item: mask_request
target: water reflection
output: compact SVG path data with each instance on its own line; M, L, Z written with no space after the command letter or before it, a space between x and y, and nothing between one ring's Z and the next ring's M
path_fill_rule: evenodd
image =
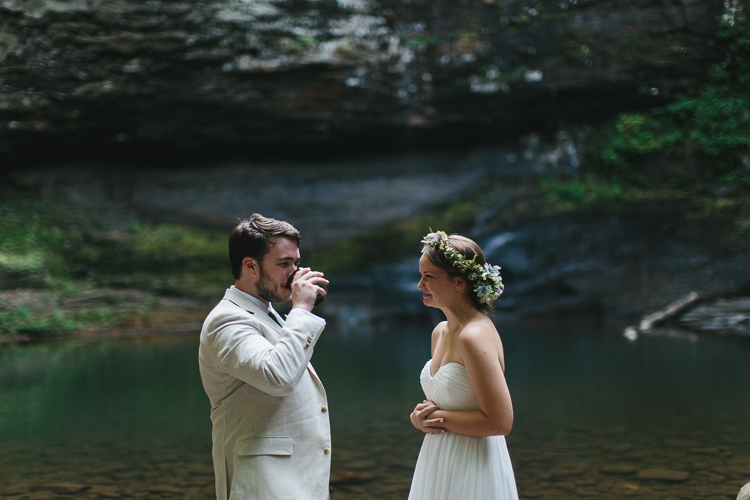
M750 343L718 338L686 339L644 337L632 345L619 335L619 328L553 322L546 324L499 324L506 350L509 383L514 400L516 424L508 440L522 498L734 498L741 485L750 480L750 365ZM3 348L0 352L0 486L1 496L20 500L36 489L52 490L45 498L65 493L63 482L89 486L77 493L94 499L114 496L210 499L213 495L208 405L197 370L197 335L157 336L134 340L75 341ZM409 425L408 414L422 396L417 374L429 355L430 323L415 323L367 330L348 328L330 329L319 342L313 361L328 390L334 443L332 499L405 499L422 436Z

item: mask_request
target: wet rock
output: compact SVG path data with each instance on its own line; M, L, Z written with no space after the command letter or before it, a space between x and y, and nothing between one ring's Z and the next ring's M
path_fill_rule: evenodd
M706 473L702 474L706 481L713 484L720 484L725 482L726 478L723 476L715 474L709 473Z
M588 469L585 465L571 464L560 464L550 471L551 476L554 478L565 478L571 476L580 476L584 474Z
M618 498L623 496L628 497L632 497L641 495L644 493L644 489L640 485L631 483L623 483L615 486L611 491L612 497Z
M750 466L742 465L722 465L714 467L715 472L719 474L727 477L733 479L746 479L750 472Z
M676 204L669 202L646 203L626 213L614 214L593 211L536 218L508 228L504 233L487 235L480 243L485 247L487 260L503 267L506 291L496 305L497 314L528 316L593 315L608 317L630 317L661 309L693 290L699 290L703 296L734 293L750 285L750 255L726 248L721 244L722 236L733 224L731 216L686 220ZM618 248L630 247L628 258L618 255Z
M30 500L50 500L57 499L58 495L50 491L42 490L30 493L26 498Z
M137 470L129 470L113 473L112 476L118 479L128 480L131 479L135 479L143 476L145 474L141 471Z
M555 487L561 490L568 491L575 491L577 488L575 484L571 482L567 481L562 481L564 482L559 482L554 484Z
M8 484L3 487L2 491L4 495L14 495L28 493L30 490L30 485L23 483L17 483L13 484Z
M690 454L695 455L716 455L723 454L724 450L720 448L716 447L703 447L697 448L691 448L688 450Z
M534 499L541 498L545 496L546 496L544 492L540 491L532 490L528 488L526 488L522 490L519 490L519 494L521 498L527 498Z
M589 498L596 497L600 497L602 493L594 489L586 488L576 488L574 492L579 497Z
M373 460L361 459L356 459L358 460L353 460L347 463L347 467L351 469L360 470L371 470L375 466L375 462Z
M363 143L391 146L401 140L461 145L478 137L492 138L537 126L556 114L560 120L594 118L612 114L613 110L659 105L665 93L688 89L707 79L708 68L717 58L710 43L723 2L705 0L690 2L536 2L533 17L523 2L505 2L503 8L479 2L441 4L387 0L300 2L213 0L197 3L137 0L84 2L6 0L0 3L0 84L0 156L21 161L23 154L56 158L78 154L138 155L202 149L222 153L237 147L255 154L259 147L285 152L300 146L321 151L344 143L354 150ZM642 88L659 88L658 96L638 91Z
M117 488L112 486L100 485L93 485L87 492L87 494L94 495L105 498L121 498L122 494L121 490Z
M679 471L663 469L645 469L638 471L637 476L639 479L650 480L657 480L671 482L682 482L687 481L689 477L689 473L683 471Z
M84 492L90 489L90 485L86 485L71 483L66 483L63 482L59 483L49 483L35 486L30 489L33 491L46 491L61 494L76 494Z
M335 486L359 484L374 480L374 476L366 473L355 471L343 471L330 477L330 484Z
M737 500L750 500L750 483L747 483L742 487L737 496Z
M21 500L29 497L25 494L11 494L9 495L3 495L3 500Z
M155 493L159 494L166 493L181 494L185 492L183 488L176 487L172 485L155 485L147 488L147 491L151 493Z
M629 464L610 464L604 466L599 469L602 474L611 475L626 475L633 474L639 470L636 466Z
M682 439L663 439L663 443L668 446L678 448L685 448L694 447L696 443L692 440Z

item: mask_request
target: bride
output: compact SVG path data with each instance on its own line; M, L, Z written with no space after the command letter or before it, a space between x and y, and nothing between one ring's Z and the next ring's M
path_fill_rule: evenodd
M420 378L427 400L417 405L409 417L413 425L426 434L417 462L408 500L514 500L518 498L513 471L504 436L510 433L513 422L512 402L505 378L503 347L496 328L486 313L503 290L498 267L487 264L479 246L471 239L438 231L427 235L422 241L423 247L419 264L420 280L418 287L422 292L424 305L442 310L447 319L436 326L432 334L432 357L424 366Z

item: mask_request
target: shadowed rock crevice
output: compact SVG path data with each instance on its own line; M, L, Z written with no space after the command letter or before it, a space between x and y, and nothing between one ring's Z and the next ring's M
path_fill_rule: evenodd
M440 2L350 1L227 1L199 2L112 0L99 1L3 0L0 4L0 151L5 167L21 161L87 157L162 160L182 151L181 161L199 151L206 155L252 155L325 154L338 150L477 142L550 127L552 122L601 119L623 110L660 106L686 90L705 81L718 56L712 48L716 20L725 7L720 0L695 0L678 3L625 0L503 1Z

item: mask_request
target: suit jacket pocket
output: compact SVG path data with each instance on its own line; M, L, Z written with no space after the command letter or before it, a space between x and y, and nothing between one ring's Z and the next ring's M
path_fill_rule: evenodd
M254 456L261 455L284 456L291 456L293 451L293 438L284 436L268 436L266 437L253 437L241 439L238 443L237 453L241 456Z

